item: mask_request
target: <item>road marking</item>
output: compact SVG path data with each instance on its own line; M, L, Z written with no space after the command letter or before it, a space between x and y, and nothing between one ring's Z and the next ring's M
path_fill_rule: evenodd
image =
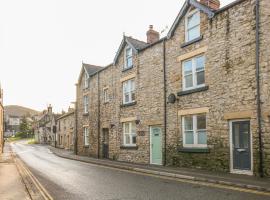
M113 167L98 165L100 164L88 163L87 163L83 162L86 164L96 166L103 168L112 169L117 171L121 171L131 173L140 175L144 175L157 178L168 180L171 180L184 183L188 183L192 184L205 186L210 187L232 190L242 192L255 194L259 195L270 196L270 193L268 192L260 191L249 189L247 187L247 189L234 186L228 186L214 183L210 183L197 181L182 179L170 177L168 177L157 175L140 172L133 171L125 169L121 169Z
M21 159L16 156L15 153L13 153L14 155L13 155L15 163L20 171L23 173L25 173L30 178L32 182L36 187L45 200L53 200L52 196L48 193L48 192L42 185L38 180L27 167L22 161Z

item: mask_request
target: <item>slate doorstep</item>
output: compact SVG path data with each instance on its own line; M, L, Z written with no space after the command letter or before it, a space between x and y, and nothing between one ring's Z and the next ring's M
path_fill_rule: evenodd
M58 151L54 148L53 147L49 147L50 150L56 155L63 158L89 163L105 166L110 167L127 170L137 172L148 174L155 175L172 178L187 180L200 182L216 184L227 186L242 188L260 191L269 192L270 192L270 188L256 185L253 185L240 183L228 181L217 180L209 178L205 178L193 176L170 172L159 171L155 169L149 169L141 168L137 166L134 167L127 165L119 163L120 164L112 163L115 161L109 161L109 162L99 159L92 158L90 159L86 159L87 157L80 156L62 153Z

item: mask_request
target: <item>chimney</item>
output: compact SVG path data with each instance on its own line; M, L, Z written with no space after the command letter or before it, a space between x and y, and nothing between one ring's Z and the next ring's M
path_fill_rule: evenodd
M52 114L52 108L51 104L49 104L48 109L48 113L51 114Z
M150 44L151 44L158 41L160 39L160 35L159 32L158 32L153 29L153 25L151 25L150 24L149 29L146 34L147 36L147 43Z
M200 0L200 3L211 8L213 10L218 10L220 7L220 0Z

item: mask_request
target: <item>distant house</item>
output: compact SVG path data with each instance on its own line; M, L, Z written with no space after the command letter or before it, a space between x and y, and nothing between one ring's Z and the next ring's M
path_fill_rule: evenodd
M74 128L75 120L74 109L72 109L70 108L67 113L65 113L56 119L57 128L56 129L56 143L57 147L62 148L69 150L73 150L74 148Z
M4 132L5 137L9 137L14 135L18 132L19 132L20 129L21 117L17 116L9 115L5 115L5 134Z
M55 143L56 125L56 118L59 116L52 112L52 107L50 104L47 109L48 110L44 110L42 114L38 116L34 117L36 118L34 123L33 124L34 133L35 137L35 141L41 144L47 144L54 145Z

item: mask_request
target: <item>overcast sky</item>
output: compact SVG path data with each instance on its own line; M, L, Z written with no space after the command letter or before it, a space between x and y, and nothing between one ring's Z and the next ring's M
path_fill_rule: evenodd
M54 111L58 112L63 109L66 110L71 102L75 100L75 87L81 67L82 62L103 66L111 63L119 46L122 39L123 33L132 36L141 40L146 40L146 32L150 24L153 24L155 29L159 31L163 30L166 26L170 27L181 8L183 4L184 0L128 0L26 0L0 0L0 81L4 90L5 105L17 104L39 110L43 110L48 104L52 104ZM234 0L221 0L222 7Z

